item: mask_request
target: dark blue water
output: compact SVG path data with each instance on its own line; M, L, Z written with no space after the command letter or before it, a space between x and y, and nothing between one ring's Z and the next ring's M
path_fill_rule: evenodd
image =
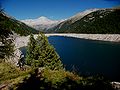
M120 47L120 43L105 42L99 41L95 41L82 39L66 37L56 36L51 36L50 38L49 36L49 41L56 49L56 50L60 56L66 68L66 69L71 70L75 70L81 74L84 75L95 75L97 74L102 75L108 78L109 79L113 80L120 81Z

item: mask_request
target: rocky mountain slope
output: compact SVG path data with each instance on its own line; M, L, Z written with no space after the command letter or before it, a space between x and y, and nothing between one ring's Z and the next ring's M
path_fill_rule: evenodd
M64 23L67 22L65 23L69 22L73 23L79 20L88 14L95 11L100 10L98 9L88 9L86 10L81 12L76 14L76 15L73 16L66 20Z

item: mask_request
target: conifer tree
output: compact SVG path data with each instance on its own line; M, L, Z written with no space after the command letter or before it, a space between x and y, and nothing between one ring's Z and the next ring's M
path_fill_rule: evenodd
M27 48L26 60L26 64L30 65L34 64L34 56L35 44L36 42L33 35L31 33L29 40L29 42Z
M40 33L37 38L36 40L32 37L34 36L30 36L30 43L29 41L28 46L27 56L26 58L27 64L32 65L34 65L36 67L45 67L49 68L53 70L56 70L63 69L63 65L62 64L59 56L56 52L53 46L50 45L47 38L44 34Z
M42 66L47 67L51 69L62 69L62 64L59 56L56 52L53 46L50 45L47 38L44 34L41 33L36 40L37 42L37 44L36 44L38 47L37 46L38 50L38 55L39 53L38 57L39 65Z

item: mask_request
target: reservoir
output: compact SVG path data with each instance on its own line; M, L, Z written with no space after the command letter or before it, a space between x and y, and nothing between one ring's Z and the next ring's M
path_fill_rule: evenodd
M65 66L66 69L71 71L73 70L79 72L79 74L84 75L98 75L96 74L102 75L108 78L109 79L117 81L120 81L120 43L116 43L108 42L98 41L88 40L76 38L67 37L57 36L51 36L50 38L49 36L49 41L55 48L57 52L61 58L62 61Z
M49 39L50 44L52 44L55 48L57 52L61 58L62 62L63 63L65 68L70 71L74 71L80 74L81 75L89 76L90 75L101 75L108 78L109 79L113 81L120 81L120 43L107 42L101 41L96 41L83 39L77 38L68 37L58 36L51 36L47 39ZM20 49L25 55L26 50L25 47Z

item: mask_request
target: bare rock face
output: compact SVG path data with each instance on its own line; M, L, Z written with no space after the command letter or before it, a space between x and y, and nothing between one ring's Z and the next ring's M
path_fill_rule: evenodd
M23 53L18 49L17 48L14 52L13 56L10 57L9 62L17 66L18 61L20 60L20 55Z
M18 36L20 37L16 37L15 42L15 47L18 48L22 47L27 46L27 45L29 41L29 36Z

